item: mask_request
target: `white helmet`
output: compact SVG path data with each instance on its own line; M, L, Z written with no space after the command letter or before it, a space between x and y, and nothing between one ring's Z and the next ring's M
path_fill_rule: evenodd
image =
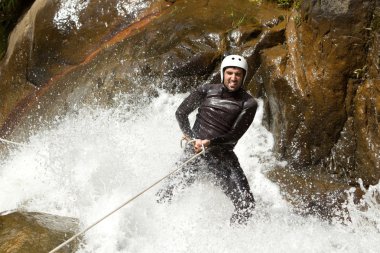
M246 60L242 56L236 55L230 55L226 57L225 57L222 62L220 71L221 77L221 82L224 83L224 72L225 68L230 67L238 67L244 70L245 71L243 80L242 84L244 84L248 71L248 65Z

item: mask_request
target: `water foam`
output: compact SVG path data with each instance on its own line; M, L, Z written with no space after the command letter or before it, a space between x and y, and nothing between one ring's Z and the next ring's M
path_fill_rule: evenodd
M158 97L132 103L128 96L121 96L119 105L113 109L83 108L77 114L68 115L49 130L42 131L30 138L31 146L16 148L7 159L1 163L0 172L0 212L13 209L51 213L79 218L83 229L102 217L149 185L169 172L180 155L179 140L181 134L174 116L175 110L185 95L171 95L160 91ZM356 218L346 224L328 223L312 217L302 217L293 213L287 203L281 196L278 187L267 179L264 173L279 163L271 153L273 142L272 135L261 125L262 105L253 124L237 145L236 151L257 200L257 207L252 221L245 227L230 227L229 220L233 207L227 197L217 188L206 182L198 182L176 197L172 204L156 204L155 199L155 188L145 194L86 233L78 253L91 252L101 253L118 252L304 252L377 252L380 241L379 230L379 206L374 205L362 211L356 204L348 202L347 207ZM377 189L378 185L368 195L369 199Z

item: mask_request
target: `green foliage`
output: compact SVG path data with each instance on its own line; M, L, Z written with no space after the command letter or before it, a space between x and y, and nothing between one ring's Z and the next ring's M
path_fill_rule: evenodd
M6 50L7 44L7 32L6 32L4 27L0 26L0 58L1 60L4 55Z
M298 10L301 8L302 0L295 0L293 4L293 7Z
M294 20L296 27L299 27L300 26L302 21L301 20L301 16L300 15L296 15L294 18Z
M236 20L233 20L232 25L233 28L236 28L242 25L245 19L246 15L245 15L241 17Z
M373 16L371 24L370 30L377 32L380 30L380 9L376 8L373 14Z
M268 2L273 2L277 3L279 7L284 8L290 8L292 7L296 9L299 9L303 0L265 0ZM251 0L249 1L256 2L263 2L260 0Z
M261 4L262 2L262 0L248 0L251 2L257 4Z
M292 5L294 1L295 0L276 0L277 4L281 7L286 8L290 8Z
M16 24L18 19L22 14L35 0L0 0L0 60L4 54L7 47L7 42L9 33L11 32L13 28Z
M12 22L12 14L15 10L16 6L18 0L0 0L0 59L2 58L5 53L7 45L7 37L10 30L10 25Z
M0 11L3 12L9 12L14 11L17 5L18 0L1 0L0 3Z
M247 15L246 13L242 13L237 11L232 8L230 10L230 17L232 20L231 26L232 28L236 28L244 24L247 20Z

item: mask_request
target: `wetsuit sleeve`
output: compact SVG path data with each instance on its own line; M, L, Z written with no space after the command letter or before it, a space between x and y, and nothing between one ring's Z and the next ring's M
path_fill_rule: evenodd
M191 129L190 124L188 117L190 113L200 106L206 96L207 92L207 89L205 85L203 85L198 88L198 89L194 91L181 103L176 112L176 118L180 127L181 131L186 135L192 138L196 137Z
M210 140L210 146L227 144L231 144L235 145L248 129L252 122L253 122L256 112L258 106L256 101L252 98L247 101L246 101L242 111L238 116L231 130L226 134L222 136L217 137Z

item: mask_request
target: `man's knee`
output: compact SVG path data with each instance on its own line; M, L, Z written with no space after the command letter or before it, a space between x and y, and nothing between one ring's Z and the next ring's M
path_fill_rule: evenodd
M232 200L235 207L235 209L230 221L231 221L231 224L246 224L252 215L253 211L255 207L255 201L253 196L251 192L249 191L238 192L240 191L233 193L234 198Z
M230 221L231 225L236 224L246 225L251 217L252 217L254 208L255 207L254 202L249 202L243 207L235 209L235 210L231 217Z

